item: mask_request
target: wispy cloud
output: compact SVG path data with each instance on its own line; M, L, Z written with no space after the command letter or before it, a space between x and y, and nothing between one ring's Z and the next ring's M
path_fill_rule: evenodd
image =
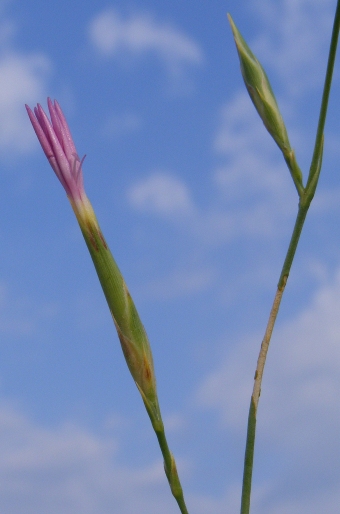
M159 23L150 15L135 14L124 19L115 9L109 9L99 14L92 20L89 31L90 40L97 50L103 55L109 57L124 52L137 56L147 53L152 53L161 59L171 71L180 71L183 66L192 65L200 65L203 61L203 53L200 47L194 40L171 25Z
M283 438L270 425L284 419L289 414L291 420L293 410L296 414L300 409L299 420L306 410L330 409L330 423L333 417L331 404L336 401L335 394L329 392L338 390L340 386L338 370L340 363L340 345L338 345L340 298L340 271L334 278L319 288L309 306L304 309L294 320L280 327L274 336L271 351L271 364L266 372L266 382L263 393L268 403L262 422L275 438ZM243 392L246 388L249 393L252 382L252 374L248 368L254 365L254 361L261 337L248 337L243 344L238 345L233 355L228 355L224 366L209 378L202 390L203 397L220 407L220 411L227 425L238 427L242 420L228 402L233 401L229 395L220 396L217 390L228 390L231 384L239 405L245 402ZM327 384L328 394L324 397L320 383ZM288 397L292 395L289 402L275 401L284 396ZM231 380L222 387L221 380ZM285 430L284 439L289 431Z
M313 504L320 506L324 500L329 507L328 512L336 513L338 493L335 488L335 476L339 477L336 456L339 452L338 430L339 418L338 398L340 393L339 369L340 365L339 325L340 297L340 271L333 278L321 286L310 303L291 321L279 326L274 334L260 402L261 417L258 436L258 445L264 459L275 456L276 470L273 475L262 479L268 490L258 506L259 512L310 512L319 512ZM231 350L224 361L205 381L198 394L199 404L217 410L225 427L236 434L245 423L252 385L254 368L262 333L245 339ZM289 485L293 482L300 491L301 497L290 498ZM308 488L308 500L304 492L305 482L313 483L314 490L311 496Z
M183 180L168 173L148 175L144 180L132 185L127 194L130 205L139 211L163 217L177 224L181 230L186 230L194 237L205 243L219 244L246 235L252 237L275 237L278 224L288 220L292 214L296 201L296 195L294 187L281 155L275 144L267 133L246 93L240 93L222 107L219 115L213 150L220 162L211 175L211 187L214 194L214 203L202 209L194 199L189 187Z
M312 301L295 319L281 326L275 334L270 354L271 364L266 373L261 402L261 419L258 443L266 465L275 456L275 471L269 466L269 472L257 479L254 486L253 513L271 514L271 512L299 514L319 514L324 509L330 514L336 514L340 500L335 471L338 467L336 461L339 452L338 431L338 413L340 349L339 343L340 272L316 292ZM137 510L142 514L176 514L177 507L168 489L160 459L142 467L121 464L120 440L116 432L125 420L117 419L109 420L106 435L99 435L76 423L63 423L55 427L43 427L7 404L1 403L0 408L0 511L13 513L42 514L48 512L52 514L81 512L85 514L110 513L114 510L124 514L133 514ZM224 425L233 432L233 437L243 428L246 417L256 352L260 338L254 335L230 352L225 361L206 380L199 392L196 407L216 408ZM226 508L234 511L239 507L240 485L236 479L237 486L230 486L224 494L214 496L187 492L189 507L199 514L224 513ZM168 423L173 430L184 422L176 414ZM309 481L313 482L313 490L306 493L304 483ZM298 484L300 493L291 487ZM190 419L185 417L185 423L190 425Z
M0 148L2 152L17 151L23 152L32 148L34 140L23 109L23 104L36 102L36 98L42 98L46 96L46 80L50 70L50 64L48 59L43 55L24 55L17 52L11 52L0 57Z
M38 98L44 98L46 94L46 84L51 71L51 62L44 53L29 53L17 50L13 41L15 34L15 25L9 22L3 21L0 26L0 42L1 46L0 59L0 152L8 154L15 152L26 152L34 147L35 139L28 121L23 104L28 103L35 103Z
M156 172L146 178L132 185L127 193L128 200L131 206L136 209L153 214L173 217L180 217L192 214L194 208L190 193L188 189L182 181L169 173L161 172Z
M122 464L119 439L111 430L104 435L99 435L75 423L63 423L56 427L46 427L42 426L9 405L2 403L0 407L0 507L2 512L17 514L24 512L28 514L53 514L81 512L85 514L110 514L114 511L123 514L160 514L177 514L178 508L170 492L165 478L161 459L141 468ZM240 484L230 486L225 493L218 496L195 492L186 491L189 508L198 514L223 514L226 508L235 512L239 506ZM278 509L274 512L292 512L296 514L319 513L315 510L308 510L308 506L313 502L295 500L294 502L277 502ZM263 497L263 489L254 487L254 512L270 513L270 509L257 510L258 498ZM325 504L330 508L326 511L335 514L336 510L332 510L339 495L325 495ZM176 416L167 420L171 430L177 430L184 421ZM302 502L302 510L283 510L286 506L301 507ZM321 505L321 497L316 497L316 505Z
M52 514L81 512L87 514L119 512L123 514L131 514L136 512L157 514L161 511L167 514L176 513L176 507L167 486L161 460L141 468L135 468L118 464L117 452L119 447L117 439L111 435L100 437L76 424L67 423L55 428L47 428L40 426L10 407L1 404L0 409L0 445L1 449L0 470L0 508L2 512L37 514L48 512Z
M263 200L264 196L276 203L281 196L283 202L287 194L295 190L290 180L289 173L285 166L282 155L258 116L246 92L239 93L220 109L219 124L215 137L214 148L217 154L225 159L226 164L218 168L215 173L215 179L218 185L228 197L237 201L246 200L248 204L260 196Z
M331 29L335 6L333 0L282 0L276 1L268 0L251 2L252 12L260 13L260 18L264 26L264 30L254 43L253 46L265 66L269 66L280 76L280 82L284 84L288 93L294 95L300 95L314 87L322 84L326 67L326 61Z

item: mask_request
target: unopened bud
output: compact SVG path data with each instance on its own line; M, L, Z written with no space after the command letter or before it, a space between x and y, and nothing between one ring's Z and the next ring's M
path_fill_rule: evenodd
M50 120L40 105L35 108L34 113L27 105L26 108L34 129L45 153L53 169L64 188L70 201L77 218L95 267L115 324L126 361L132 376L136 383L154 425L161 422L161 417L157 398L156 383L151 350L148 338L133 301L118 267L106 243L101 231L93 209L86 195L83 182L82 167L83 160L79 159L66 119L58 103L48 99L48 105L50 113Z
M268 78L265 71L258 60L252 52L237 28L230 15L228 14L229 21L231 26L239 57L242 75L247 89L251 99L265 126L281 150L289 168L293 179L298 191L303 190L302 176L301 172L296 162L294 153L291 148L286 128L275 97Z
M267 76L263 68L248 46L244 39L238 30L230 15L228 14L229 21L232 29L240 61L240 65L243 78L249 94L265 126L280 148L285 151L289 150L290 145L286 129L280 112L273 92Z

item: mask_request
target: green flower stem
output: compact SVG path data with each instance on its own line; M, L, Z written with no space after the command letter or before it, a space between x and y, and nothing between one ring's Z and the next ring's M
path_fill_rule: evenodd
M282 269L278 284L278 291L283 291L286 284L296 251L303 227L307 214L310 205L305 206L300 204L303 203L300 201L299 209L298 212L290 242L284 263Z
M176 464L174 458L169 449L165 434L164 427L154 428L164 460L164 467L167 478L173 495L177 503L182 514L189 514L185 503L183 492L180 481L178 476Z
M308 208L300 207L292 236L282 270L278 286L270 313L264 337L262 341L254 378L254 384L251 399L248 418L247 435L244 465L242 494L241 503L241 514L249 514L250 510L250 503L252 480L255 441L256 433L256 424L258 404L261 392L261 386L266 359L272 334L289 273L307 213Z
M164 460L164 468L169 484L172 493L177 503L182 514L189 514L185 502L182 487L180 482L174 457L169 448L166 437L163 423L160 417L155 417L153 411L152 411L142 395L145 406L149 416L159 444Z
M324 135L324 130L337 47L340 24L340 0L338 0L334 21L324 87L313 155L306 187L300 195L299 207L297 217L289 246L280 276L277 290L272 307L264 337L262 342L254 379L254 385L249 410L245 456L241 506L241 514L250 514L250 502L256 430L256 424L258 404L261 391L261 385L266 358L272 334L285 288L308 210L315 193L320 173L322 162Z
M169 449L166 438L158 400L152 355L151 350L147 336L137 311L121 273L104 239L90 203L88 203L86 213L82 216L74 209L104 293L118 333L124 355L130 371L140 393L155 432L163 455L165 472L170 486L171 491L177 502L182 514L188 514L174 458Z

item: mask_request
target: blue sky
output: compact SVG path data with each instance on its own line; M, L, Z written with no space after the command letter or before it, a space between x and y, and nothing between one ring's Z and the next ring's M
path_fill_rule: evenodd
M110 316L82 237L63 190L44 157L26 115L24 104L46 106L46 96L57 98L67 116L80 157L86 154L83 168L85 185L108 243L126 279L148 333L153 350L161 406L171 448L176 457L191 514L238 512L247 414L257 354L296 213L297 194L279 151L265 130L245 92L226 12L230 13L266 69L276 93L299 162L306 176L311 157L335 0L237 0L201 2L172 0L134 2L11 0L0 2L0 244L0 511L5 514L109 514L176 514L177 508L164 477L161 456L136 387L128 373ZM323 172L290 277L269 354L260 403L254 477L253 514L336 514L339 503L340 287L339 68L337 64L327 123Z

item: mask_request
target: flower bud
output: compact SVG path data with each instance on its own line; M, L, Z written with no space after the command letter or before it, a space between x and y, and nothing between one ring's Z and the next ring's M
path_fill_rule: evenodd
M239 57L242 75L247 89L251 99L265 126L281 150L288 166L295 184L299 192L303 189L302 176L301 172L296 162L294 152L291 148L286 128L269 81L267 76L263 68L246 43L229 14L228 15L229 21L231 26Z
M90 202L86 195L83 182L82 165L83 160L79 159L73 139L65 117L57 101L48 100L50 120L39 103L34 112L26 105L27 112L45 154L66 192L76 216L91 256L117 330L123 352L129 369L142 397L154 425L161 422L156 387L156 382L151 349L145 330L121 273L107 245Z
M232 29L240 61L241 72L250 97L262 120L267 129L274 139L282 151L286 151L290 149L290 145L286 129L280 112L273 92L266 74L263 68L246 43L229 14L228 15L229 21Z

